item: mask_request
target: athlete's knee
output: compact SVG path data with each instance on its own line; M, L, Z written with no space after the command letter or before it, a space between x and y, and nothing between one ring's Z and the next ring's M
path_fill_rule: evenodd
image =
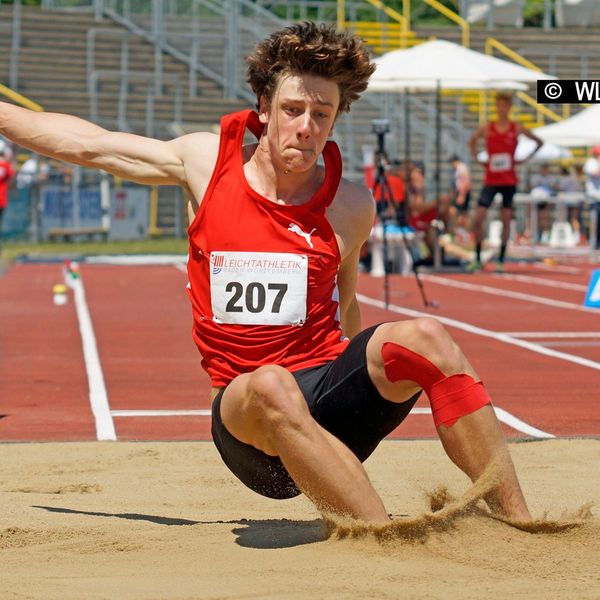
M476 381L468 364L461 351L440 323L433 319L423 318L412 322L410 331L404 330L404 335L409 334L410 348L403 344L390 341L383 344L381 351L386 377L392 382L409 380L415 382L424 389L430 400L435 426L451 426L461 417L469 414L490 403L490 399L480 381Z
M295 427L306 417L307 409L301 393L292 375L284 368L274 365L268 365L259 368L250 375L247 385L246 403L247 409L262 425L270 430L279 428L284 425Z
M410 322L410 331L408 336L405 330L399 331L396 340L393 332L390 341L409 346L413 351L429 360L443 373L450 374L461 372L466 366L464 356L459 348L441 322L431 317L416 318Z

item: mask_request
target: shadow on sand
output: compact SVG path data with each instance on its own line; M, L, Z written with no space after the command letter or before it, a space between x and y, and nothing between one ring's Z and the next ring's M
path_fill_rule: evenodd
M220 524L237 525L232 530L238 545L245 547L261 549L269 549L286 548L323 541L327 536L326 526L323 520L317 519L310 521L299 521L284 519L276 519L256 520L244 519L228 521L219 520L211 521L199 521L180 518L175 518L137 513L116 513L78 510L62 507L36 505L32 507L55 513L70 514L123 519L137 521L145 521L155 524L169 526L211 525Z

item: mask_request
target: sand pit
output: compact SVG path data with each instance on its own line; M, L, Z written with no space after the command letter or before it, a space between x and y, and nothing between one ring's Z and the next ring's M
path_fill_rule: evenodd
M438 508L453 513L444 527L425 528L424 535L349 535L329 530L305 497L283 502L264 499L244 488L223 466L211 442L133 443L4 444L1 448L0 586L2 599L120 599L230 599L255 598L283 599L500 598L600 598L600 527L600 440L587 439L516 443L509 445L533 513L540 523L570 523L575 526L533 534L489 517L478 502L469 510L453 511L452 501L469 491L469 481L450 463L437 441L385 441L365 466L395 520L405 523L431 513L432 498L438 498Z

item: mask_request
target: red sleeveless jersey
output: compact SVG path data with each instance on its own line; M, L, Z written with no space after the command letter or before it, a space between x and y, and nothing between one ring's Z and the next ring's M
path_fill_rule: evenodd
M342 336L339 320L336 281L340 258L336 237L324 211L334 198L342 172L341 157L336 144L328 141L324 149L325 175L323 183L311 199L302 205L283 205L270 201L251 188L244 175L242 149L246 126L259 138L263 128L255 112L248 110L222 117L218 159L208 187L189 230L188 289L194 316L193 337L203 358L202 365L211 377L213 386L222 387L241 373L250 372L262 365L276 364L293 371L322 364L337 357L346 348L348 340Z
M486 141L488 157L484 179L485 185L503 186L517 185L518 180L515 169L514 160L514 156L517 145L517 128L515 122L510 122L507 131L501 133L496 129L496 125L493 121L488 127L487 137Z

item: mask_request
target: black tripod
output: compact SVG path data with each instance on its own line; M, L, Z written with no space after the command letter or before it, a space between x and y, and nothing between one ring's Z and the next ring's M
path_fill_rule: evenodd
M412 269L425 307L435 307L436 305L428 301L424 288L417 269L414 251L406 236L407 218L406 207L407 201L399 203L395 202L386 171L385 160L386 156L384 138L389 129L389 121L382 119L377 119L371 122L373 131L377 136L377 150L375 156L375 177L372 191L376 201L378 216L382 226L382 243L384 270L384 290L385 308L389 307L389 250L387 228L392 222L397 223L400 228L403 244L411 259Z

